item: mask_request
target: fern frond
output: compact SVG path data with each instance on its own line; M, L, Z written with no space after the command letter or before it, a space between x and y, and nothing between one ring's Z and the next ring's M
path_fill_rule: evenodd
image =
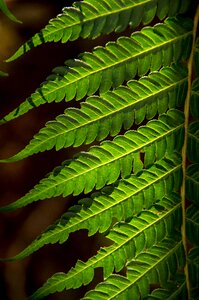
M191 201L198 205L199 205L199 164L195 164L188 166L186 174L186 197Z
M156 243L164 239L166 235L173 233L174 227L167 224L175 224L179 230L181 223L181 217L179 197L164 199L160 202L161 208L152 207L149 211L144 211L138 216L133 218L129 223L117 223L106 237L115 243L107 248L101 248L97 254L86 262L78 261L75 267L70 270L67 274L61 273L54 274L35 295L32 299L39 299L42 294L42 297L54 292L72 288L78 288L79 286L88 284L93 278L95 268L103 267L104 278L110 276L114 269L117 273L123 268L127 260L131 260L140 253L151 247Z
M0 208L0 213L14 210L28 205L34 202L60 196L67 203L69 195L78 196L64 214L42 232L28 245L12 257L0 258L0 262L17 261L24 259L45 246L57 243L63 244L77 232L96 237L97 250L83 261L78 257L67 272L52 273L49 278L28 300L38 300L56 292L67 291L66 298L70 297L70 290L79 288L77 299L82 297L83 286L88 285L83 300L128 300L199 299L199 98L199 5L196 0L77 0L69 7L64 7L61 14L49 21L46 27L36 34L16 51L7 61L13 61L37 46L50 42L60 42L65 43L83 38L95 39L101 35L109 34L113 41L100 39L100 45L80 54L76 58L72 57L61 66L56 67L41 85L15 109L0 119L0 125L24 115L32 109L46 104L72 101L72 105L65 103L65 111L40 129L23 149L9 158L0 159L0 163L14 162L38 153L54 149L58 151L64 148L83 146L74 155L50 172L20 199ZM0 77L8 75L0 70ZM102 273L99 279L98 274L99 269Z
M47 42L56 42L60 41L63 43L76 40L80 37L85 38L95 38L102 34L107 34L113 31L120 32L126 29L128 25L134 28L138 26L142 22L146 24L150 23L156 14L161 20L167 16L174 16L178 13L184 13L188 9L190 2L187 0L176 0L174 5L170 5L169 2L165 5L162 4L162 1L146 0L131 1L127 0L118 1L108 0L110 1L102 0L99 1L95 0L86 0L88 1L75 2L72 7L65 7L62 12L56 18L52 19L46 27L36 34L27 42L19 48L15 54L6 61L11 61L17 58L27 52L32 48Z
M186 212L186 221L187 219L186 225L186 229L187 237L192 244L195 245L199 246L199 211L197 206L193 205L189 206Z
M194 294L194 290L197 291L199 290L199 247L194 247L190 252L188 256L189 270L190 281L192 289L192 293ZM196 293L197 297L192 298L194 299L197 299L198 296Z
M66 196L71 194L78 195L83 192L86 193L92 192L93 188L100 189L106 184L110 184L116 181L121 174L123 178L129 176L132 170L136 173L142 169L143 164L140 158L140 151L144 152L144 166L148 166L153 163L157 159L161 159L167 153L173 154L174 151L181 150L183 133L183 114L177 111L173 110L160 117L160 121L151 121L145 126L140 127L137 131L132 131L126 132L124 136L118 136L112 141L108 141L102 142L100 146L92 146L88 152L80 152L77 158L64 162L62 167L55 169L48 177L43 179L26 195L15 202L4 207L0 208L1 211L7 211L19 208L27 205L35 201L42 200L61 195ZM170 125L168 129L167 121ZM177 159L178 167L180 163Z
M166 285L171 275L176 272L178 268L182 267L184 263L183 247L181 241L177 241L173 239L166 239L161 242L135 257L127 266L127 278L119 275L112 275L108 277L106 281L98 284L95 290L88 292L83 299L90 300L102 299L106 300L117 299L138 299L138 297L142 297L146 296L149 292L150 288L150 284L160 282L163 286ZM173 262L173 270L169 269L172 265Z
M93 53L84 53L80 60L76 60L67 62L69 68L65 76L57 75L55 79L47 81L17 108L0 120L1 124L16 118L22 115L32 109L46 103L54 102L59 102L63 100L68 101L73 99L80 100L85 96L94 94L99 89L102 94L107 91L112 87L117 87L125 80L133 79L138 72L139 77L150 71L159 70L162 65L166 66L183 58L187 58L190 52L192 36L192 21L189 19L170 18L165 21L165 24L158 24L153 27L145 27L139 32L134 32L130 38L125 37L121 37L115 42L108 42L105 48L101 47L96 47Z
M36 153L51 149L55 146L57 151L64 147L74 146L75 147L79 146L83 143L89 144L95 140L103 140L110 133L112 137L116 135L120 132L122 125L126 131L130 128L134 122L137 124L141 123L145 118L150 119L154 117L157 113L162 114L169 108L174 108L183 104L187 91L187 70L180 65L174 65L172 68L168 67L164 67L158 72L153 72L146 77L142 77L139 81L132 80L127 83L127 87L120 87L113 91L105 94L100 97L95 96L87 98L86 102L81 103L81 109L72 108L66 109L65 113L57 117L55 121L48 122L45 127L40 130L23 150L9 159L0 160L0 162L10 162L22 159ZM179 117L176 115L173 119L174 124Z
M191 97L190 110L193 117L198 118L199 118L199 103L198 105L199 99L199 78L197 78L193 81L192 86L192 93Z

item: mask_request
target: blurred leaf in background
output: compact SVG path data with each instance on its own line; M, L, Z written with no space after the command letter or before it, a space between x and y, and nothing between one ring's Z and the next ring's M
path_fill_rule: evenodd
M22 22L15 17L9 9L6 4L4 0L0 0L0 10L11 20L15 22L22 23Z

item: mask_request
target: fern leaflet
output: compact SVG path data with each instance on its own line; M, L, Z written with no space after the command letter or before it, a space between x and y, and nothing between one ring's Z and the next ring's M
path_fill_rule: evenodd
M110 133L112 137L116 135L120 132L122 125L127 131L132 125L134 121L137 124L141 123L145 118L150 119L154 117L158 111L161 115L169 108L174 108L177 106L181 106L186 96L187 86L187 70L180 65L176 65L171 68L165 67L161 69L159 73L153 72L146 77L142 77L139 81L132 80L127 83L128 87L120 87L113 91L105 94L100 97L95 96L89 97L86 101L81 103L81 109L70 108L66 109L65 113L57 117L56 121L51 121L47 123L46 127L42 129L22 151L10 158L5 160L1 160L2 162L15 161L26 157L41 151L49 150L55 146L57 151L64 147L74 146L75 147L79 146L83 143L87 144L92 143L95 139L102 140Z
M182 145L183 125L183 118L178 119L178 126L173 128L168 128L167 121L175 124L176 111L171 111L169 115L173 115L172 122L170 118L163 115L162 119L166 118L166 122L164 122L164 127L156 121L149 122L148 126L141 127L136 131L129 131L123 136L116 137L113 141L105 141L99 146L94 146L90 148L89 152L81 152L76 159L70 160L63 163L62 167L55 169L48 177L41 180L39 184L34 187L29 193L15 202L1 208L0 211L7 211L19 208L36 201L61 195L66 196L72 194L77 195L82 192L87 193L91 192L93 188L100 189L106 184L110 184L116 181L121 173L123 178L131 174L132 167L135 173L142 169L143 164L140 158L140 151L145 152L144 165L148 166L153 163L156 159L161 159L167 151L180 150Z
M183 249L182 242L171 239L166 239L161 242L136 256L127 266L127 278L119 275L111 275L104 282L99 284L94 290L87 293L83 299L89 300L93 300L99 297L102 299L121 299L122 297L125 299L132 297L132 299L136 299L136 297L142 297L147 295L149 291L149 285L158 281L160 281L163 286L166 285L172 273L174 275L178 268L182 267L184 263L183 258ZM168 270L167 266L171 267L171 263L173 263L173 269ZM157 271L161 268L161 272Z
M57 75L54 80L49 80L45 83L17 108L0 120L2 124L22 115L32 109L46 103L59 102L63 100L69 101L75 98L79 100L87 95L91 95L99 89L101 93L107 92L110 88L119 86L125 80L133 79L138 72L139 77L145 74L150 70L158 70L162 65L166 66L183 58L185 59L189 56L192 37L192 21L189 19L180 19L170 18L165 21L165 24L158 24L153 27L155 28L147 27L139 32L134 32L130 38L125 37L121 37L115 42L108 42L105 48L101 47L96 47L92 54L88 53L84 53L81 60L68 61L67 64L69 68L65 76Z
M164 198L160 204L159 208L152 207L150 211L143 211L138 217L134 217L129 223L122 223L116 224L109 234L106 237L114 242L114 244L108 247L100 249L96 256L93 257L86 262L78 261L75 267L70 270L67 274L63 274L59 273L54 275L36 294L36 299L40 298L39 294L42 293L42 297L58 290L60 291L64 289L77 288L83 284L88 284L93 278L94 273L93 268L103 267L104 278L108 278L114 270L118 272L123 268L126 261L133 259L135 255L137 256L145 250L150 248L156 243L162 240L166 235L171 234L174 229L173 226L166 226L175 222L177 228L179 228L181 223L181 217L179 199L178 197L171 197L170 199ZM160 210L161 204L166 207L164 211ZM150 236L149 240L146 236Z
M15 257L8 260L22 259L45 245L49 243L53 244L57 242L62 243L68 239L69 234L81 229L87 229L90 236L95 234L97 231L104 232L110 227L114 218L120 221L129 219L133 214L137 214L141 212L143 208L147 209L153 204L174 190L178 190L180 183L181 171L169 168L165 163L163 164L152 167L147 171L143 171L139 176L134 175L128 180L118 182L114 187L104 188L101 193L94 193L91 198L82 199L79 203L80 206L72 207L70 211L62 216L58 222L51 226L29 246ZM170 208L165 199L164 205L165 207ZM148 197L149 201L144 201L145 197ZM177 199L173 198L173 201L178 201Z
M169 2L165 5L162 4L162 1L146 0L131 1L127 0L118 1L108 0L110 1L102 0L99 1L95 0L86 0L79 2L75 2L72 7L64 8L62 14L59 14L56 18L52 19L46 27L34 36L27 42L18 49L18 50L8 61L14 60L28 51L32 48L46 42L57 42L61 40L62 44L68 41L74 41L80 37L85 38L95 38L102 34L107 34L113 31L120 32L124 30L129 25L134 28L138 26L142 22L145 24L150 23L156 14L160 19L164 19L167 15L171 16L177 13L184 13L189 7L189 0L176 0L175 5L170 5Z

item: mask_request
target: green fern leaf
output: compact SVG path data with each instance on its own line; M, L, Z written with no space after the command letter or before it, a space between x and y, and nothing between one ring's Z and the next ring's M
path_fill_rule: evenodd
M199 205L199 164L192 164L194 165L190 165L187 169L186 176L186 197L191 201L198 205Z
M183 58L187 58L190 52L192 33L192 21L188 19L176 19L167 19L164 24L158 24L153 27L146 27L139 32L132 33L131 38L121 37L115 42L109 42L105 48L101 47L96 47L92 54L88 53L84 53L81 59L66 63L70 66L65 76L57 75L54 80L50 80L45 83L34 93L17 108L0 120L1 124L16 118L27 112L31 109L39 106L45 103L55 102L59 102L63 100L70 101L75 97L77 101L87 95L91 95L99 89L102 94L107 91L112 87L117 87L125 80L133 79L138 72L139 77L150 71L158 70L163 65L168 65Z
M186 0L176 0L175 5L163 5L161 1L147 0L131 1L127 0L119 1L108 0L110 1L102 0L98 1L94 0L86 0L88 1L75 2L72 7L64 8L61 15L60 13L56 18L52 19L46 27L36 34L27 42L19 48L15 54L6 61L11 61L17 58L27 52L32 48L44 43L53 41L56 42L60 41L64 43L68 41L74 41L80 37L85 38L95 38L102 34L107 34L113 31L120 32L126 29L128 25L134 28L142 22L145 24L150 23L156 14L161 19L165 18L167 15L174 16L178 13L184 13L188 8L190 3Z
M48 177L43 179L26 195L15 202L1 208L0 211L7 211L19 208L36 201L58 196L61 195L66 196L70 194L77 195L83 192L88 193L92 191L94 187L99 190L106 184L110 184L116 181L121 173L123 178L131 174L132 167L135 173L141 170L143 166L140 156L140 151L144 152L144 166L148 166L153 163L156 159L160 159L164 156L166 152L173 153L173 151L180 150L182 145L183 127L183 117L181 113L171 109L167 115L163 115L160 119L164 120L163 125L157 121L150 121L147 126L140 127L137 131L132 131L126 132L124 136L118 136L112 141L108 141L102 142L100 146L92 146L88 152L80 152L77 158L63 163L62 167L54 170ZM170 124L174 123L175 128L168 128L167 122ZM171 121L170 114L172 118Z
M199 245L199 211L197 206L193 205L192 205L188 207L186 214L186 218L187 220L186 224L187 236L190 242L194 245Z
M103 267L104 278L110 276L114 269L117 273L123 268L126 261L131 260L134 256L151 247L156 243L162 240L167 235L173 233L174 227L167 225L175 222L176 228L180 228L181 222L181 217L179 197L176 197L168 199L163 199L160 203L162 208L160 209L152 207L150 211L143 211L138 217L134 217L129 223L117 223L107 236L108 239L112 240L114 244L108 247L100 249L97 255L93 257L86 262L78 261L75 267L70 270L67 274L63 274L59 273L52 276L46 284L40 289L36 293L33 299L39 299L40 295L45 296L58 290L60 291L64 289L77 288L83 284L88 284L93 278L95 268Z
M57 151L64 147L74 146L75 147L79 146L83 143L92 143L95 139L100 140L106 138L109 133L113 136L117 135L123 125L126 130L130 128L134 121L138 125L144 118L151 119L158 113L163 113L169 108L182 105L186 96L187 86L187 70L180 65L176 65L171 68L167 67L163 67L159 73L153 71L149 76L141 78L139 81L129 81L127 84L128 87L118 87L115 91L107 93L100 97L89 97L86 102L81 103L82 109L71 108L66 109L65 113L57 117L55 121L48 122L45 127L41 129L23 150L9 159L1 160L1 162L8 162L22 159L36 153L51 149L55 146ZM180 117L176 115L173 122Z
M198 102L199 96L199 78L197 78L193 81L192 86L192 93L191 97L190 110L193 117L198 118L199 118L199 106L198 104L199 100Z
M163 285L166 285L172 273L175 273L179 267L182 267L184 263L182 242L177 242L171 239L165 239L165 240L156 245L149 249L145 252L140 254L133 259L127 266L127 278L119 275L111 275L105 282L98 284L95 290L88 292L83 299L89 300L102 299L106 300L117 299L136 299L147 295L149 291L149 285L156 282L161 281ZM168 261L173 262L173 270L166 269L171 266L171 263L168 266ZM178 259L182 256L182 260ZM177 258L177 264L175 263Z

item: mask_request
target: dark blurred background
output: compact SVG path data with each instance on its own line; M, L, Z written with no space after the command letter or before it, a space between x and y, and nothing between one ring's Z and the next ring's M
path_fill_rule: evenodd
M66 59L75 57L81 52L91 49L98 44L104 45L110 36L90 41L80 39L76 42L68 43L64 45L60 43L48 43L32 50L16 61L9 63L3 62L16 51L20 45L46 25L49 19L54 17L61 12L62 7L71 5L73 1L27 0L15 0L6 2L13 14L24 23L18 24L11 21L0 12L0 70L10 73L8 77L0 79L0 118L12 110L30 95L51 72L53 68L64 63ZM62 245L52 245L46 246L30 257L20 262L0 263L0 300L23 300L43 284L55 272L65 272L75 265L77 259L86 260L100 248L105 242L99 234L89 238L86 231L81 231L71 235L68 241ZM61 197L35 203L17 211L0 215L0 257L9 257L15 255L24 248L43 230L60 216L72 203L76 202L81 196L77 198L68 197L66 200ZM75 150L69 148L58 152L54 150L40 154L16 163L0 164L0 202L1 206L16 200L22 196L50 171L64 160L73 156ZM5 158L14 154L23 148L37 131L49 120L53 119L67 107L72 104L63 103L52 104L35 109L18 119L0 127L0 158ZM102 277L102 270L96 270L94 282L87 287L83 287L79 290L69 291L49 296L47 299L69 299L73 300L81 298L87 290L93 287Z

